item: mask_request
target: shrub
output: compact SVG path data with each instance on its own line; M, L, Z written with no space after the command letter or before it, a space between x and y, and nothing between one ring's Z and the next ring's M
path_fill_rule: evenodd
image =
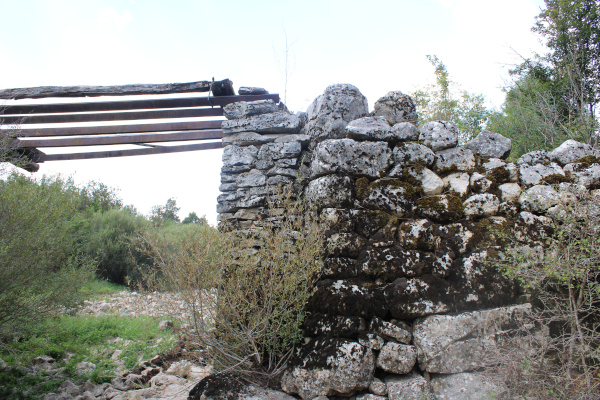
M82 285L92 276L95 264L81 253L80 228L81 220L76 213L79 201L77 190L71 181L58 178L43 178L38 182L13 174L5 181L0 181L0 335L11 333L15 334L25 328L25 324L36 321L40 318L57 313L76 304L79 299L78 292Z
M510 372L509 384L517 393L525 395L539 395L546 399L586 399L597 398L600 393L600 358L598 352L600 340L600 207L598 197L579 195L577 200L569 204L563 204L559 212L554 213L552 221L553 234L537 247L532 247L515 242L505 250L502 259L496 263L508 276L516 278L530 293L534 306L534 318L542 330L550 333L534 339L534 351L525 357L505 360L501 370Z
M288 194L274 195L269 207L270 218L263 220L261 228L248 231L244 235L238 232L220 232L211 227L191 231L178 243L170 243L157 230L143 237L146 249L153 258L153 282L180 293L188 306L196 332L194 339L206 350L215 370L232 372L252 381L268 382L277 377L284 367L293 345L302 339L300 326L304 318L304 305L311 294L314 280L322 265L323 228L305 203L294 199Z

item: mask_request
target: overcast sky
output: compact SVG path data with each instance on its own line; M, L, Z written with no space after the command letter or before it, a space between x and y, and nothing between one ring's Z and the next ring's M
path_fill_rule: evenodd
M0 88L9 88L52 85L100 85L183 82L230 78L236 89L240 86L259 86L284 97L284 79L279 64L284 60L285 38L287 34L291 75L288 81L287 104L292 111L303 111L331 83L352 83L368 98L370 105L390 90L409 92L433 80L433 68L427 63L426 54L437 55L446 65L453 79L464 89L485 95L490 105L498 107L504 98L501 88L508 75L508 67L534 51L543 51L538 39L530 30L544 0L404 0L386 1L322 0L318 1L254 0L187 1L169 0L0 0ZM125 203L135 205L141 213L148 213L153 205L164 204L169 197L175 197L181 208L181 218L193 211L215 223L222 149L175 154L43 163L38 173L60 173L73 176L78 183L95 179L119 188Z

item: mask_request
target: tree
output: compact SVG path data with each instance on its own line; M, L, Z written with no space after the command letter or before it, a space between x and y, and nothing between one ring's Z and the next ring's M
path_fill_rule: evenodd
M180 219L178 215L180 209L181 208L177 206L175 198L169 198L164 206L157 205L152 207L150 214L150 220L154 223L160 225L168 221L176 223L180 223Z
M513 80L505 89L507 96L501 111L494 114L490 119L489 129L497 131L513 139L513 155L517 157L524 153L534 150L555 148L566 139L572 139L598 146L598 103L600 99L600 4L597 0L546 0L547 8L538 15L536 25L532 30L543 36L550 51L545 55L536 55L531 59L524 59L522 63L510 71Z
M435 68L436 83L428 85L410 94L419 112L419 125L429 121L442 120L456 123L461 134L460 140L463 144L479 133L485 128L489 113L485 105L485 99L483 95L470 93L464 90L460 90L450 78L447 68L437 56L427 55L428 60Z
M198 215L194 212L190 212L187 217L183 219L182 224L194 224L207 225L208 223L205 215L201 218L197 216Z

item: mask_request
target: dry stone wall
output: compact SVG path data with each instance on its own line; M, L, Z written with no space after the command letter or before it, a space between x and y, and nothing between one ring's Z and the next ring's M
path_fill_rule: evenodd
M500 400L506 389L483 378L479 370L490 364L502 349L506 332L529 323L531 305L524 303L518 286L484 262L500 250L494 231L503 232L513 229L532 244L551 233L548 218L582 193L597 195L600 187L600 152L585 144L568 140L552 152L536 151L524 155L515 162L507 162L512 142L498 133L484 131L462 147L458 147L458 128L451 121L433 121L416 128L417 113L411 98L399 92L390 92L375 103L374 112L369 112L367 99L353 85L339 84L328 87L303 114L293 115L269 101L229 104L225 110L222 182L218 208L220 222L241 229L253 228L265 217L265 202L271 186L282 183L294 185L294 189L315 205L328 228L326 264L308 305L304 331L306 339L282 379L282 389L305 400L325 396L354 396L358 399L457 399L455 393L472 393L472 398L484 398L491 393Z

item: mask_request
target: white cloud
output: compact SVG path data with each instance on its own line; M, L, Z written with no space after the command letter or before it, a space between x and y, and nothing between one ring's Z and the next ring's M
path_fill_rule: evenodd
M133 21L133 17L129 11L125 11L122 13L120 13L112 7L101 9L98 13L97 19L100 26L111 26L117 29L122 29L128 25Z

